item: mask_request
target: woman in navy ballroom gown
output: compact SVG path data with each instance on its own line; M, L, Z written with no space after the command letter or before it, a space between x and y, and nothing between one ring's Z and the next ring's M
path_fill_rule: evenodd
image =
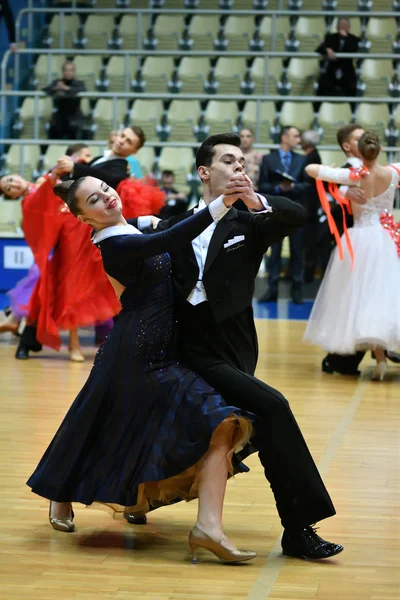
M215 220L222 218L233 202L227 197L215 201L207 208L165 232L144 236L123 218L118 193L93 176L58 184L54 190L68 205L73 214L96 229L93 241L101 251L104 267L123 306L115 326L97 353L89 378L74 402L28 483L34 492L50 500L50 522L56 530L74 531L71 502L89 503L100 502L119 510L143 514L155 506L181 497L188 499L199 497L197 522L188 539L194 555L198 546L207 549L228 563L255 558L255 552L238 550L222 532L222 510L227 478L232 455L247 443L251 435L253 415L228 405L204 380L177 362L170 261L167 251L178 250L196 237Z

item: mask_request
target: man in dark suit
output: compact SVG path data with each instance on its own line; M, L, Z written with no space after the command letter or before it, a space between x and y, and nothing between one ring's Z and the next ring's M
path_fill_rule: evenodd
M62 77L55 80L43 89L47 94L52 96L54 109L50 123L48 135L49 139L78 139L82 137L83 115L80 108L81 99L78 94L85 91L85 86L83 81L76 79L76 65L71 61L67 61L63 64L62 71Z
M145 136L143 130L137 126L127 126L115 137L110 151L106 151L102 156L95 157L90 163L84 164L75 162L68 156L63 156L58 159L57 168L60 174L68 174L70 179L76 179L86 176L92 176L100 179L115 189L121 181L129 177L129 166L126 158L130 155L139 150L145 143Z
M358 53L359 38L350 33L350 21L346 18L338 19L337 32L332 34L327 34L323 42L315 51L326 57L325 66L320 76L318 83L318 96L332 96L336 95L355 96L357 91L356 83L357 81L355 70L352 58L337 58L336 53Z
M253 376L257 360L258 346L252 308L255 277L262 259L269 245L276 243L306 222L307 214L302 206L280 196L266 198L255 193L251 181L245 174L245 159L240 148L240 137L235 134L221 134L206 138L196 155L196 166L203 185L203 197L197 210L224 194L239 198L246 204L248 211L238 211L234 208L216 225L211 225L186 248L171 254L178 324L180 361L198 373L223 396L227 403L250 411L258 416L253 441L273 491L284 531L282 542L283 553L293 556L315 558L326 558L342 551L341 546L322 540L310 525L336 513L286 399L277 391ZM188 217L193 211L158 223L158 229L163 230ZM127 521L137 523L135 515L126 514ZM146 224L140 217L136 225L142 229Z
M107 152L103 155L95 158L88 163L75 161L71 156L65 155L59 158L57 162L57 172L60 177L68 175L67 178L76 179L86 176L92 176L102 180L115 189L121 181L129 177L129 167L126 157L139 149L145 142L145 136L143 131L140 127L134 126L129 126L119 133L114 140L111 150ZM27 325L24 329L21 334L20 340L16 351L15 358L22 360L28 359L30 351L39 352L42 347L36 338L36 327L33 325Z
M305 157L293 151L298 147L300 142L300 135L298 129L292 126L286 126L281 129L280 142L280 148L263 157L260 172L258 188L261 194L277 195L283 194L292 200L300 204L307 209L308 194L312 191L312 185L304 170ZM294 303L302 304L304 227L296 229L289 237L290 249L290 272L292 279L291 297ZM276 302L278 298L278 287L281 269L281 261L282 241L271 247L271 254L267 263L269 290L258 300L262 302ZM285 178L283 174L288 174L290 178Z

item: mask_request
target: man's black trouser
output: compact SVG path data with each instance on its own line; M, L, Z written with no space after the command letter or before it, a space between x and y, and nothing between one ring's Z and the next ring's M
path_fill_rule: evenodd
M259 452L259 457L275 497L277 508L284 528L296 528L310 525L335 514L335 509L287 401L281 393L254 377L245 373L226 363L217 363L206 367L192 364L191 367L222 395L226 403L256 414L255 433L252 442Z

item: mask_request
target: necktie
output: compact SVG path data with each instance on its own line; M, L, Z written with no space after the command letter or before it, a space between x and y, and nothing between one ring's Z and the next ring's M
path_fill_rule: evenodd
M284 153L282 156L282 164L284 168L285 172L289 172L290 166L290 153Z

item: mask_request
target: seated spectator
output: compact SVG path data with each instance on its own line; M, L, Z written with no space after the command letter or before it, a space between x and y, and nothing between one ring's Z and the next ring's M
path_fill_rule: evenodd
M239 133L241 141L241 149L246 160L246 164L245 166L246 172L252 181L255 190L258 190L258 182L261 162L263 157L262 153L253 148L254 140L254 134L251 128L243 128Z
M70 61L66 61L63 66L62 71L62 78L54 81L43 90L53 98L54 110L50 123L48 135L49 139L78 139L82 137L83 117L80 107L81 98L76 95L80 92L85 91L85 87L84 82L76 79L76 68L74 63Z
M350 33L350 23L349 19L343 17L338 20L337 33L328 33L322 44L315 50L326 58L323 69L318 82L318 96L355 96L357 91L356 82L356 74L354 64L352 58L337 58L336 53L358 53L359 38Z
M180 214L186 211L188 203L187 195L183 192L179 192L174 186L175 180L175 173L171 170L163 170L161 176L160 188L165 194L165 204L160 213L160 218L165 219Z

